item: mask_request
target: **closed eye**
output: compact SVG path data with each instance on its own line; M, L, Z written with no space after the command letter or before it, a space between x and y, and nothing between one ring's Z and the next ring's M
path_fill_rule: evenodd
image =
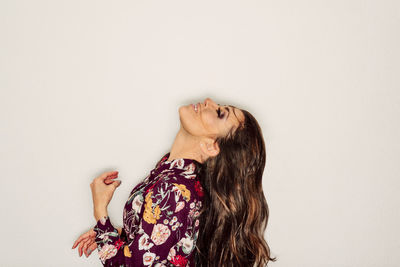
M221 110L220 106L217 110L218 117L220 118L224 118L225 113L222 113L222 117L221 114Z

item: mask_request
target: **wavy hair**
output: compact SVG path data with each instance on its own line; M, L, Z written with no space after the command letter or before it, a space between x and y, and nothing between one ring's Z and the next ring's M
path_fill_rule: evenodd
M237 129L233 129L225 136L217 137L215 141L219 144L220 151L217 156L209 158L202 163L195 161L199 179L204 191L203 207L200 214L199 234L196 243L196 249L194 258L196 266L267 266L269 260L276 262L276 258L270 258L270 249L263 236L268 222L269 211L262 187L262 179L266 158L265 145L261 129L257 121L248 111L241 109L246 118Z

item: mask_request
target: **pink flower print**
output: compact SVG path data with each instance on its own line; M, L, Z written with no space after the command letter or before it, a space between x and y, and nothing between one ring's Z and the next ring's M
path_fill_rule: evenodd
M204 195L203 189L199 181L197 180L195 184L195 189L198 195L201 197Z
M132 202L132 209L137 213L139 213L143 204L143 199L142 194L141 196L140 194L136 196Z
M195 224L196 228L199 224L199 220L197 219L196 219Z
M172 247L169 252L168 257L167 255L167 260L171 261L174 256L175 258L176 252L176 250Z
M182 223L176 222L175 225L172 226L172 230L174 231L180 226L182 226Z
M146 252L145 254L144 252L143 259L143 264L146 265L152 265L152 264L154 260L156 255L155 254L150 252Z
M183 174L185 178L190 179L195 179L196 178L196 174L191 174L188 172L183 172L185 173L181 173Z
M100 222L103 226L104 225L106 224L107 216L104 216L100 218Z
M194 172L196 167L194 163L190 163L192 164L189 164L184 172L182 172L182 176L183 174L185 178L190 179L194 179L196 176L197 175L192 173Z
M191 217L193 217L195 210L193 209L192 208L189 212L188 216Z
M179 159L177 162L177 165L179 168L183 168L184 164L184 160L183 159Z
M116 242L115 240L115 244L113 245L115 245L117 250L125 243L120 239L119 238Z
M194 171L196 167L194 163L190 163L192 164L189 164L187 169L189 172L193 172Z
M177 160L173 160L171 164L169 169L171 169L175 167L176 165L177 167L178 168L183 168L184 162L184 160L182 159L175 159Z
M176 203L179 199L179 198L181 195L182 194L180 189L175 186L174 186L172 190L174 192L175 198Z
M177 220L177 218L175 215L170 221L169 225L173 225Z
M184 253L188 254L192 251L193 247L193 239L192 239L188 237L189 238L183 238L181 239L182 245L182 249Z
M178 212L184 208L185 204L185 202L183 201L179 201L176 205L175 213L176 212Z
M163 224L156 224L153 228L152 234L151 235L151 239L156 245L160 245L164 243L168 238L170 236L171 232L169 228Z
M133 232L129 234L129 238L132 239L134 239L135 235L135 233Z
M188 260L184 257L180 255L178 255L174 256L171 260L171 263L175 265L175 266L182 267L186 266Z
M146 233L142 233L144 234L139 238L139 250L147 250L151 248L151 247L155 245L149 242L149 237Z
M105 244L102 248L98 253L99 257L103 264L105 264L105 261L110 258L114 257L117 253L117 248L113 245L109 244Z

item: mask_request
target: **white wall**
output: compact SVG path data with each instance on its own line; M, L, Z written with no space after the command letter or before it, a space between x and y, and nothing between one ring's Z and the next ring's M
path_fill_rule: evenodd
M399 122L400 108L399 50L400 2L394 1L284 1L37 1L2 0L0 4L0 108L1 237L1 266L102 266L95 251L88 259L78 257L78 251L70 249L76 238L95 224L89 183L99 174L108 170L119 170L122 182L109 206L110 217L116 226L122 226L122 209L130 191L153 167L160 157L169 150L179 126L178 107L211 97L221 104L231 104L248 110L257 118L263 130L267 149L267 163L264 175L264 190L270 209L270 218L265 236L277 261L268 266L283 267L353 267L398 266L400 242L399 188L400 168Z

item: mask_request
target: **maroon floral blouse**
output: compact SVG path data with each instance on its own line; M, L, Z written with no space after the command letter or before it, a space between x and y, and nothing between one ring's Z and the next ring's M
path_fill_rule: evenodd
M99 257L104 266L194 266L194 255L199 226L199 214L202 204L203 191L195 171L196 167L194 160L183 158L167 161L170 153L167 153L150 173L132 191L125 205L123 213L123 228L120 236L117 230L112 224L108 216L100 218L94 227L96 234L95 240L98 246Z

